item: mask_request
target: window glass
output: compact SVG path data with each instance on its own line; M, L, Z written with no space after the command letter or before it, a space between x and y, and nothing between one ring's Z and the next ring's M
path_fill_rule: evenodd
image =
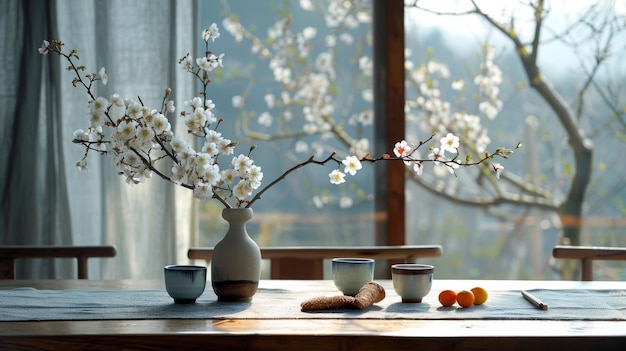
M568 7L564 1L551 2L553 9L543 13L544 34L539 38L537 68L542 73L530 82L517 52L532 53L534 11L523 4L502 8L480 7L497 21L489 22L477 14L446 16L440 13L472 11L472 2L444 1L420 1L421 10L408 1L405 10L406 101L406 141L426 140L435 131L434 143L450 131L461 138L460 161L470 154L472 163L480 160L485 151L493 153L499 147L514 149L519 140L524 145L508 158L484 162L485 167L461 167L450 174L446 168L428 164L421 175L408 177L406 193L406 244L442 244L445 256L428 260L436 265L439 278L560 279L564 265L551 259L552 246L559 244L626 246L624 227L625 172L618 166L624 145L624 64L618 58L624 45L623 9L618 5L590 7L586 3ZM224 122L220 130L241 141L237 153L247 153L251 144L259 145L251 154L263 168L265 185L289 168L313 155L320 160L337 150L339 158L372 149L372 38L371 3L363 1L301 1L286 2L201 1L201 29L217 22L222 35L211 47L215 53L224 53L224 67L208 89ZM372 168L368 166L339 186L329 184L328 173L337 166L330 163L324 166L310 165L289 175L254 204L255 217L248 230L261 246L292 245L370 245L374 243L373 188ZM220 217L221 204L209 202L200 204L201 245L212 246L222 237L226 224ZM626 275L619 265L601 261L599 274L609 279ZM580 215L562 216L558 211L565 203L580 208ZM573 191L577 175L590 177L584 189ZM551 102L550 95L567 108L565 120ZM499 31L493 23L516 24L516 31ZM498 162L505 166L500 180L495 179L492 171ZM589 153L575 153L576 138ZM512 43L518 35L525 50L516 50ZM547 92L530 86L547 81ZM424 146L419 155L425 159L433 151ZM568 119L580 127L573 132L564 121ZM488 6L490 1L476 1L477 6ZM583 160L592 155L586 166Z
M251 145L258 145L251 155L264 172L263 185L269 184L291 167L312 157L321 161L335 151L339 160L358 150L361 155L368 151L372 133L371 50L372 40L371 5L365 1L346 2L342 1L202 1L199 26L206 28L215 23L220 27L220 36L209 48L216 54L224 53L222 68L209 87L209 96L216 104L217 116L225 119L219 129L222 133L240 141L236 153L247 154ZM260 246L323 245L373 245L372 192L372 171L365 166L356 176L348 176L345 183L337 185L329 183L329 173L338 167L337 163L330 162L325 165L311 164L290 174L267 192L252 205L255 215L247 230ZM200 204L200 245L213 246L220 240L226 229L226 222L221 219L221 204L211 201Z
M471 2L445 1L420 1L418 10L412 3L406 6L407 94L407 133L410 138L439 132L438 138L451 131L462 138L460 158L469 152L476 161L485 149L492 152L498 147L513 148L519 140L525 145L506 160L492 160L505 166L504 172L498 181L476 169L458 169L456 178L443 167L424 166L423 176L407 182L407 244L425 240L441 243L445 256L436 260L438 278L560 279L564 263L550 258L553 246L559 244L610 246L626 246L624 167L614 167L624 150L624 96L623 92L624 64L620 59L626 39L623 23L624 8L611 3L595 6L582 2L551 1L549 8L542 8L542 31L536 52L531 45L535 28L535 10L528 5L477 1L477 5L494 23L477 14ZM625 276L624 266L600 261L596 263L598 278L614 279ZM539 73L531 76L538 89L532 87L520 59L524 54L528 68L536 64ZM559 211L573 211L578 205L581 215L559 215ZM577 181L586 182L586 188L575 189ZM513 47L516 38L525 49ZM538 54L536 63L532 62L533 53ZM577 154L575 148L589 150ZM449 17L444 13L459 13Z

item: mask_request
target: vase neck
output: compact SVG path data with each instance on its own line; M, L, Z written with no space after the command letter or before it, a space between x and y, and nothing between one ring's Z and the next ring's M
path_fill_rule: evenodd
M250 220L253 216L253 212L251 208L225 208L222 212L222 216L228 223L235 222L246 222Z
M222 211L222 216L229 224L229 232L231 235L235 234L247 235L246 224L252 217L253 213L252 209L248 208L227 208Z

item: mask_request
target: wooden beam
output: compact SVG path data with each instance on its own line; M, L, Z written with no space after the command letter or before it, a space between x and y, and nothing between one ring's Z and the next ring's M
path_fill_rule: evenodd
M405 123L404 106L405 102L404 41L404 0L374 0L374 68L375 114L375 140L374 151L376 155L391 153L395 142L405 139ZM402 245L406 243L405 236L406 229L405 216L405 165L401 162L385 162L375 166L375 192L376 200L375 211L387 214L386 220L376 224L375 245Z

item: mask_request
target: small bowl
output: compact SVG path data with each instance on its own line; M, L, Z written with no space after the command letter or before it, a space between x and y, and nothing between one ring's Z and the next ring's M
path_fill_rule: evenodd
M335 285L344 295L355 296L364 285L373 280L375 260L367 258L334 258L332 261L332 272Z
M395 291L401 298L403 303L421 303L423 298L430 292L432 285L434 266L425 264L407 263L391 265L393 286Z
M164 267L164 276L166 289L169 295L173 298L175 303L180 304L184 304L195 303L196 299L201 296L205 289L206 283L207 268L203 266L187 265L169 265Z

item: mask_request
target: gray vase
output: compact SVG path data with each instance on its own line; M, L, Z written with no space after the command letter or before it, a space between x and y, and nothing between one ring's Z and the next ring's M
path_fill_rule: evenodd
M215 246L211 261L211 279L213 289L217 296L219 301L242 302L250 301L256 292L260 278L261 255L259 247L249 236L246 229L246 222L252 218L254 212L249 208L224 208L221 215L229 224L228 231L222 240Z

